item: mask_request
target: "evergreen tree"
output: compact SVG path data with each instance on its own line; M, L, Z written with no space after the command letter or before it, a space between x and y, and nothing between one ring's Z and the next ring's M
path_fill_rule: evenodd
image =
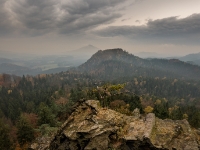
M51 126L55 126L56 122L55 121L55 115L54 115L49 107L43 103L41 103L39 109L39 114L38 112L39 119L38 121L40 125L45 124L49 124Z
M162 119L165 119L169 117L168 108L168 102L167 102L164 100L156 100L154 108L154 112L156 116Z
M28 123L29 122L25 119L26 118L21 115L17 123L17 130L18 128L17 132L17 136L18 142L22 147L25 143L30 142L34 139L34 131L33 127Z
M171 119L175 120L179 120L183 119L183 113L181 111L180 107L176 107L178 108L174 107L176 108L171 112L170 117Z
M1 119L0 121L0 150L11 150L12 148L12 144L9 137L9 132L8 128L2 121Z

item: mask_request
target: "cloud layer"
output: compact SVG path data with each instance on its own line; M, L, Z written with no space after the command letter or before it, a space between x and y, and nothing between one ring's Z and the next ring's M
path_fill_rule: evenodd
M122 10L125 6L125 8L130 4L139 0L64 0L0 0L0 37L9 36L13 37L24 36L37 36L49 34L64 34L71 38L72 38L72 34L77 36L81 33L87 33L82 35L84 39L87 35L94 36L90 39L96 38L96 35L103 37L127 38L137 43L166 43L164 44L173 43L180 44L184 43L189 44L199 44L200 34L200 14L194 14L185 18L180 18L176 16L160 19L147 21L146 25L141 25L140 20L136 20L138 22L138 26L134 25L130 26L120 26L114 21L118 19L122 22L134 19L134 14L124 19L123 13L126 13L126 9ZM117 25L115 26L109 26L109 22ZM102 25L107 26L106 28L102 28ZM98 31L96 27L100 27ZM132 23L135 24L135 20Z
M0 0L0 34L3 35L11 33L24 33L34 35L39 35L47 33L55 32L64 34L77 32L84 31L87 29L93 28L96 26L110 22L122 15L117 11L119 8L119 4L125 1L117 0L102 0L98 1L90 0L44 0Z
M137 39L141 40L152 41L154 40L160 42L160 40L164 40L172 42L175 40L176 42L178 41L182 41L186 40L190 41L192 40L187 38L193 38L193 42L198 42L199 44L200 34L200 14L193 14L193 15L180 19L177 17L171 17L162 19L154 20L148 20L147 24L146 25L138 26L112 26L93 32L96 34L103 37L109 37L122 36L137 40Z

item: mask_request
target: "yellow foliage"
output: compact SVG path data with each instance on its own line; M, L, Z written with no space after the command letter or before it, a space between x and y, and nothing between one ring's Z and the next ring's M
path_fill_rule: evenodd
M160 105L161 104L161 100L157 99L155 103L156 105Z
M126 84L118 84L116 85L112 85L109 87L108 88L112 91L118 90L116 91L123 89L125 85Z
M169 108L168 110L170 115L171 114L173 110L173 108Z
M8 94L12 93L12 90L8 90L7 92Z
M164 99L164 100L167 104L168 100L165 98Z
M188 119L188 115L187 114L183 114L183 118L186 119Z
M177 79L174 79L174 83L178 81Z
M148 114L146 113L150 113L155 109L150 106L147 106L144 110L145 113Z

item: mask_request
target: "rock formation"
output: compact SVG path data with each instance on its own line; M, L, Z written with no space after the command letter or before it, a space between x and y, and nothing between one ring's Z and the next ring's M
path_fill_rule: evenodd
M62 126L55 136L48 142L42 142L42 141L32 144L32 149L37 150L109 150L175 150L199 150L199 146L200 142L198 138L198 131L192 130L187 120L179 120L175 121L168 119L163 120L156 118L153 113L148 114L144 117L127 116L116 111L101 107L98 101L92 100L88 100L81 103L75 110L68 119Z

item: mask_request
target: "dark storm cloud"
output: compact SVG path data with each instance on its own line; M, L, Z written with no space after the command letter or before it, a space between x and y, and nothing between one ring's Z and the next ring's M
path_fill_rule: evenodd
M117 5L124 1L118 0L102 0L98 1L94 0L37 0L0 0L0 33L8 33L12 31L28 33L29 34L43 34L52 32L67 33L71 33L79 31L83 31L87 29L92 28L98 25L106 23L111 22L122 15L118 12L116 7L120 5Z
M11 24L13 23L9 20L9 15L7 14L5 8L4 10L4 5L6 1L7 0L0 0L0 34L6 35L6 34L11 32L12 30Z
M180 42L184 40L184 39L189 41L193 40L188 38L193 38L194 41L198 41L200 37L200 14L194 14L185 18L179 19L177 18L179 17L171 17L162 19L154 20L148 20L147 24L146 25L138 26L111 26L94 32L100 36L106 37L121 36L128 37L134 39L151 41L154 40L158 40L160 43L160 40L173 41L173 40L178 41Z

